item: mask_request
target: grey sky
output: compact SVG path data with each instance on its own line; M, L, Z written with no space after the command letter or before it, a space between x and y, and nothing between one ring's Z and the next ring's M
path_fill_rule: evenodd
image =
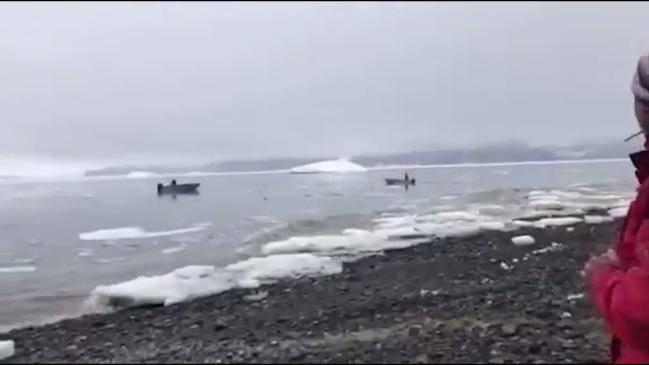
M535 143L569 143L585 140L621 139L634 130L629 83L638 55L649 51L649 5L640 3L549 4L521 3L461 4L425 3L58 3L4 3L0 5L0 116L3 128L0 137L0 152L70 158L120 160L155 156L211 158L337 155L402 150L517 139Z

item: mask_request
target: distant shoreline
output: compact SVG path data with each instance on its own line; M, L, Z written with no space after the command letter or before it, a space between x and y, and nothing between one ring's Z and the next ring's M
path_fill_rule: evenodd
M149 172L145 175L133 176L129 176L130 173L143 172L137 168L132 171L124 174L91 175L55 176L13 177L10 179L0 179L0 184L5 183L16 183L77 182L111 180L139 180L173 178L181 178L221 176L236 176L259 175L286 174L290 174L290 169L266 170L238 171L196 171L172 173L161 173ZM445 164L415 164L393 165L377 166L367 167L368 172L401 170L408 169L414 170L419 169L490 167L522 166L535 165L557 165L611 163L616 163L629 162L628 158L612 158L610 159L545 160L533 161L501 162L481 163ZM336 172L328 173L312 173L307 175L331 174ZM342 172L346 174L363 173L361 172Z

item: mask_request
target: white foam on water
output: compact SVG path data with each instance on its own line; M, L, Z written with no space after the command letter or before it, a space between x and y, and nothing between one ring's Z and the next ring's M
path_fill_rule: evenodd
M10 266L0 267L0 274L19 273L27 273L36 271L37 268L35 266L25 265L22 265L18 266Z
M126 261L126 258L122 257L112 257L110 258L100 258L93 260L96 262L102 264L109 264Z
M281 279L317 275L330 275L340 273L342 269L342 264L329 257L320 257L309 254L290 254L247 259L218 270L212 266L187 266L164 275L147 277L142 276L132 280L114 285L96 287L91 294L90 301L101 305L115 307L129 307L147 305L167 305L204 296L216 294L235 288L256 288L265 283L271 283Z
M17 264L22 265L27 264L31 264L35 262L39 259L39 256L33 256L31 257L18 259L14 259L13 262L13 264Z
M608 216L603 216L587 215L585 216L584 217L584 222L587 224L601 224L614 221L614 217Z
M90 250L82 250L77 253L77 256L82 257L90 257L94 255L94 252Z
M15 352L15 344L13 340L6 340L4 341L0 341L0 360L3 360L11 357L14 356Z
M535 239L531 236L527 235L523 235L521 236L516 236L511 238L511 242L515 245L520 246L525 246L535 244Z
M79 234L79 239L85 241L95 241L118 240L138 239L159 237L168 236L191 233L203 231L209 227L210 223L200 223L187 228L173 230L148 232L139 227L126 227L107 229L103 229Z
M170 247L165 249L161 250L161 253L165 255L169 255L177 253L183 251L187 249L187 245L183 244L182 245Z
M454 195L450 195L446 196L443 196L439 198L439 200L446 201L450 200L454 200L458 198L458 196Z

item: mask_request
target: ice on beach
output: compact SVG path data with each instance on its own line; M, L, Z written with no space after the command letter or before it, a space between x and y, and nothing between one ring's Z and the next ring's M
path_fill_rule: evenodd
M340 273L342 269L342 264L329 257L321 257L309 254L287 254L253 258L236 263L220 269L210 266L185 266L165 275L147 277L143 276L129 281L113 285L99 286L91 292L91 301L104 306L120 308L151 305L167 305L204 296L216 294L235 288L256 288L265 283L271 283L281 279L317 275L330 275Z
M177 253L182 251L186 249L187 247L187 245L183 244L181 245L169 247L165 249L161 250L161 253L165 255L169 255Z
M520 246L531 245L535 243L535 239L531 236L527 235L523 235L521 236L516 236L511 238L511 242L515 245Z
M563 250L565 246L560 243L554 242L550 244L552 245L543 248L532 251L533 256L534 255L543 254L550 252L554 252Z
M22 265L20 266L12 266L0 267L0 274L17 273L27 273L36 271L36 266Z
M331 160L318 162L296 167L290 169L290 173L296 174L315 173L332 173L355 172L366 172L367 170L365 167L344 159L340 159L336 160Z
M0 341L0 360L3 360L11 357L14 356L15 352L15 345L13 340L6 340L4 341Z
M569 301L573 301L583 299L584 297L584 293L580 293L578 294L571 294L567 296L567 300Z
M588 215L584 217L584 222L587 224L600 224L614 221L614 218L610 216L604 216Z
M138 239L159 237L168 236L191 233L202 231L209 227L209 223L200 223L187 228L164 231L155 231L149 232L139 227L125 227L109 229L103 229L79 234L79 239L85 241L96 241L117 240Z
M628 207L618 207L609 210L608 213L611 217L618 218L625 218L628 212Z
M389 238L386 235L379 233L362 230L349 229L344 231L341 235L330 235L303 237L292 237L285 240L271 242L264 245L261 250L264 255L270 255L284 253L311 252L324 252L329 253L342 251L347 252L377 251L382 249L381 243Z

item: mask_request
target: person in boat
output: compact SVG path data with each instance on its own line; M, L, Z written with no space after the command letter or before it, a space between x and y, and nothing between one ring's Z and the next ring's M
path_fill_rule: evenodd
M172 186L176 186L177 184L176 180L174 178L171 183Z
M411 182L409 181L409 177L407 172L405 172L405 177L404 181L407 183Z
M630 207L616 239L616 244L605 253L591 258L584 266L582 273L585 277L589 292L596 308L603 318L611 335L610 358L613 363L649 363L649 259L649 173L649 55L640 58L632 84L635 114L639 126L645 138L644 150L630 155L631 160L636 169L635 173L639 183L636 196Z

